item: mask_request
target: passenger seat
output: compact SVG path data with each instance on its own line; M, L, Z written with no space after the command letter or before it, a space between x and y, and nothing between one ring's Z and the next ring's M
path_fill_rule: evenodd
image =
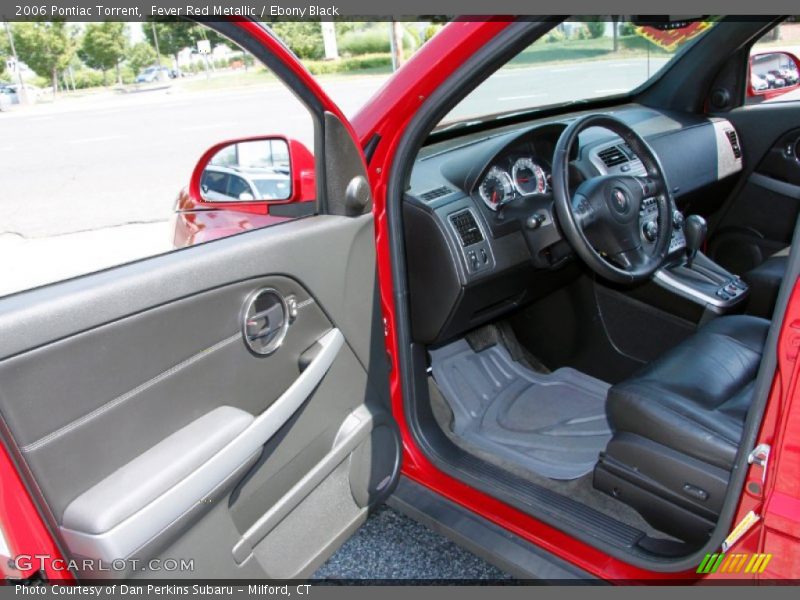
M750 285L750 294L746 311L749 314L769 319L772 317L781 283L786 273L789 254L791 247L787 247L768 258L760 265L743 274L742 278Z

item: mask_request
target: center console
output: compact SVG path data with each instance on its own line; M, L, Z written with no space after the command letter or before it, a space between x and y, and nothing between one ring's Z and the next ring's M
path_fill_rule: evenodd
M739 277L729 272L699 251L705 239L707 229L705 221L701 216L693 215L684 220L680 212L675 210L673 216L673 229L667 262L654 274L654 282L661 287L691 301L716 314L722 314L733 310L747 297L749 290L747 284ZM648 222L646 213L643 217L643 222ZM645 223L643 230L645 237L647 232Z

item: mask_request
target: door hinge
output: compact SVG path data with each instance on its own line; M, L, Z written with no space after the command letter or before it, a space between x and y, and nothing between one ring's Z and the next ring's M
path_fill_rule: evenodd
M768 461L771 448L769 444L763 443L757 445L750 453L748 456L748 464L761 466L762 470L762 485L765 481Z

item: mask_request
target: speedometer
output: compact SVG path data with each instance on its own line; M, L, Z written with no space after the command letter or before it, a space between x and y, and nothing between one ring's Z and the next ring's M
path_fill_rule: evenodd
M496 210L504 204L508 202L513 198L514 188L511 178L507 172L497 167L492 167L484 178L479 188L479 192L482 199L491 210Z
M520 195L527 196L537 194L544 194L547 190L547 181L545 173L543 169L529 158L519 158L514 164L512 168L512 177L514 186Z

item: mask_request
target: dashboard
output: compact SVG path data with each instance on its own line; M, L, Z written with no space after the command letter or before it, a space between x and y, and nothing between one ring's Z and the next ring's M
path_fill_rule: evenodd
M568 124L580 114L513 125L424 146L415 161L403 206L403 210L414 340L427 343L443 342L550 291L566 277L563 267L574 262L573 251L561 235L554 212L551 185L552 161L557 141ZM658 156L675 200L670 254L683 250L681 200L706 190L742 169L742 151L736 131L727 120L660 111L635 104L606 111L635 129L649 143ZM569 169L570 190L575 190L584 180L603 175L644 175L644 165L621 139L607 130L595 128L584 131L571 151ZM640 213L643 241L647 249L647 222L656 218L654 203L645 203Z

